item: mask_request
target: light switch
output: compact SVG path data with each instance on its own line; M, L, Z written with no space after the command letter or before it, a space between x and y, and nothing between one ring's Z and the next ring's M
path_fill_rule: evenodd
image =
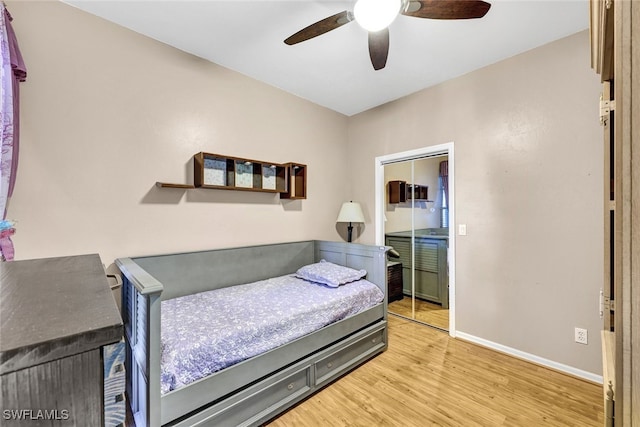
M466 224L459 224L459 228L458 233L460 236L465 236L467 233L467 228Z

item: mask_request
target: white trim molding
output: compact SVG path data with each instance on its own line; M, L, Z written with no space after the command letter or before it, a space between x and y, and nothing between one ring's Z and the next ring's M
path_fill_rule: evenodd
M456 331L456 338L476 344L516 358L521 359L539 365L576 377L598 384L603 384L603 377L599 375L541 357L478 337L469 334L461 331Z

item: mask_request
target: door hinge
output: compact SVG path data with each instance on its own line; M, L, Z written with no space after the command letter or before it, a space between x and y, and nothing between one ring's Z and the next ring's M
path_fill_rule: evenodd
M603 100L601 96L600 105L600 124L602 125L606 125L607 116L611 111L615 111L615 100Z
M603 289L601 287L599 295L599 308L600 318L604 317L605 312L613 312L615 309L615 300L610 298L610 297L604 295Z

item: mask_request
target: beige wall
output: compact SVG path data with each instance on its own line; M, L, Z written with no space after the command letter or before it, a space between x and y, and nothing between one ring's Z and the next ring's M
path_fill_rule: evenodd
M334 219L348 193L346 165L347 121L346 117L229 70L204 61L58 2L7 2L28 70L28 79L21 87L22 132L19 173L7 217L19 221L15 241L17 259L23 259L99 252L104 263L109 265L117 257L317 238L340 240ZM283 202L274 194L205 190L176 190L155 188L155 181L185 183L191 156L202 151L276 162L292 161L308 164L308 200Z
M386 202L384 214L386 219L385 224L385 232L407 231L411 229L412 217L416 229L433 228L440 227L440 208L442 204L442 198L439 191L439 162L446 160L447 156L443 156L388 164L384 166L385 198ZM428 186L428 202L420 201L414 203L412 208L411 200L405 203L395 204L388 203L388 182L394 180L401 180L411 183ZM414 165L413 181L411 173L411 165L412 161Z
M107 265L117 257L315 238L340 240L335 221L341 202L351 199L362 203L367 221L358 242L374 243L374 157L451 141L455 141L457 222L468 224L468 236L457 238L456 273L457 329L478 337L594 373L600 373L598 292L602 278L602 150L597 115L599 80L589 68L588 35L583 32L364 113L348 118L226 69L201 60L57 2L7 2L30 74L21 88L22 132L20 170L7 218L19 221L15 242L18 259L98 252ZM309 164L308 200L283 203L269 194L204 190L160 190L154 186L155 181L185 182L190 158L198 150L279 162L294 161ZM573 343L574 326L589 328L590 344L585 346Z
M603 275L602 196L602 132L598 120L599 79L589 66L589 38L585 31L350 118L349 125L349 157L357 160L353 168L364 172L352 177L352 197L360 199L371 218L374 214L374 157L453 141L455 145L455 222L468 224L468 235L456 238L456 329L473 336L593 373L601 373L600 363L598 298ZM574 344L575 326L589 329L589 345ZM372 226L365 229L359 242L374 243L376 229Z

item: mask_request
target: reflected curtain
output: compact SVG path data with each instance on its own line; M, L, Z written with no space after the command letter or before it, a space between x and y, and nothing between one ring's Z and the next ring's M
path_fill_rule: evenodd
M0 211L2 215L2 221L0 221L0 255L5 260L12 260L14 256L14 250L11 236L15 231L13 222L6 219L8 201L12 194L15 183L18 162L19 148L19 83L26 80L27 71L11 24L12 18L5 5L0 3L0 52L2 63L0 73L0 120L2 124L0 131L1 142L0 161Z
M442 161L439 165L439 174L444 190L444 205L448 206L448 161Z

